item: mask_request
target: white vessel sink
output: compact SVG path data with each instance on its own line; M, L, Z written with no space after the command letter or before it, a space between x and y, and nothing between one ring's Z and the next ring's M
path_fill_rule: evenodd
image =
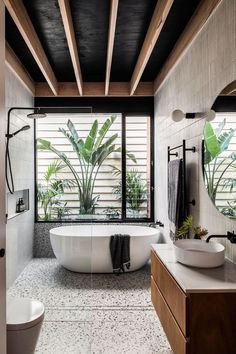
M212 268L217 267L223 265L225 256L225 247L219 243L214 242L206 243L205 241L199 240L190 239L184 240L178 240L173 243L176 260L177 261L183 264L190 266L202 268Z

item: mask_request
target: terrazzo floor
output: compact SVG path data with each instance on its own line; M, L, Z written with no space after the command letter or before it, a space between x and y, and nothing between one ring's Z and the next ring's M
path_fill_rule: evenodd
M39 258L31 261L8 291L8 297L19 296L34 298L43 302L45 306L45 318L36 350L37 354L118 354L172 354L165 335L151 303L150 296L150 266L148 265L136 272L123 274L118 277L112 274L82 274L70 272L59 265L56 259L45 259Z

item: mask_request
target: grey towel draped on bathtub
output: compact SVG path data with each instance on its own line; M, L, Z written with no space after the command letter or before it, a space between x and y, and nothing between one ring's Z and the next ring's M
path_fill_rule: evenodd
M118 274L122 271L125 272L125 268L128 269L130 268L130 235L122 234L115 234L111 236L110 241L110 251L113 268L113 272L117 274Z
M170 161L168 165L168 216L170 224L170 235L171 239L175 240L177 230L181 225L185 217L185 212L183 183L182 179L183 175L183 168L181 159L175 159L177 160Z

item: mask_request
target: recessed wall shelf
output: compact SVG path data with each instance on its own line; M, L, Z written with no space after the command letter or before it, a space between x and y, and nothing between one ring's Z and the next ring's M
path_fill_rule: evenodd
M8 220L12 219L29 211L29 189L22 189L24 190L19 190L14 192L14 194L8 193L7 194L7 199L6 204L7 208L6 215L7 220ZM25 206L25 210L21 212L17 213L16 210L16 205L18 201L21 198L23 198Z

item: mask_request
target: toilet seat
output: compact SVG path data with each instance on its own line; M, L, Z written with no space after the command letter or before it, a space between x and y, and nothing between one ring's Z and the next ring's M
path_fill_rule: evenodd
M23 330L34 326L43 320L44 314L44 305L39 301L26 298L12 298L7 300L7 330L9 331Z

